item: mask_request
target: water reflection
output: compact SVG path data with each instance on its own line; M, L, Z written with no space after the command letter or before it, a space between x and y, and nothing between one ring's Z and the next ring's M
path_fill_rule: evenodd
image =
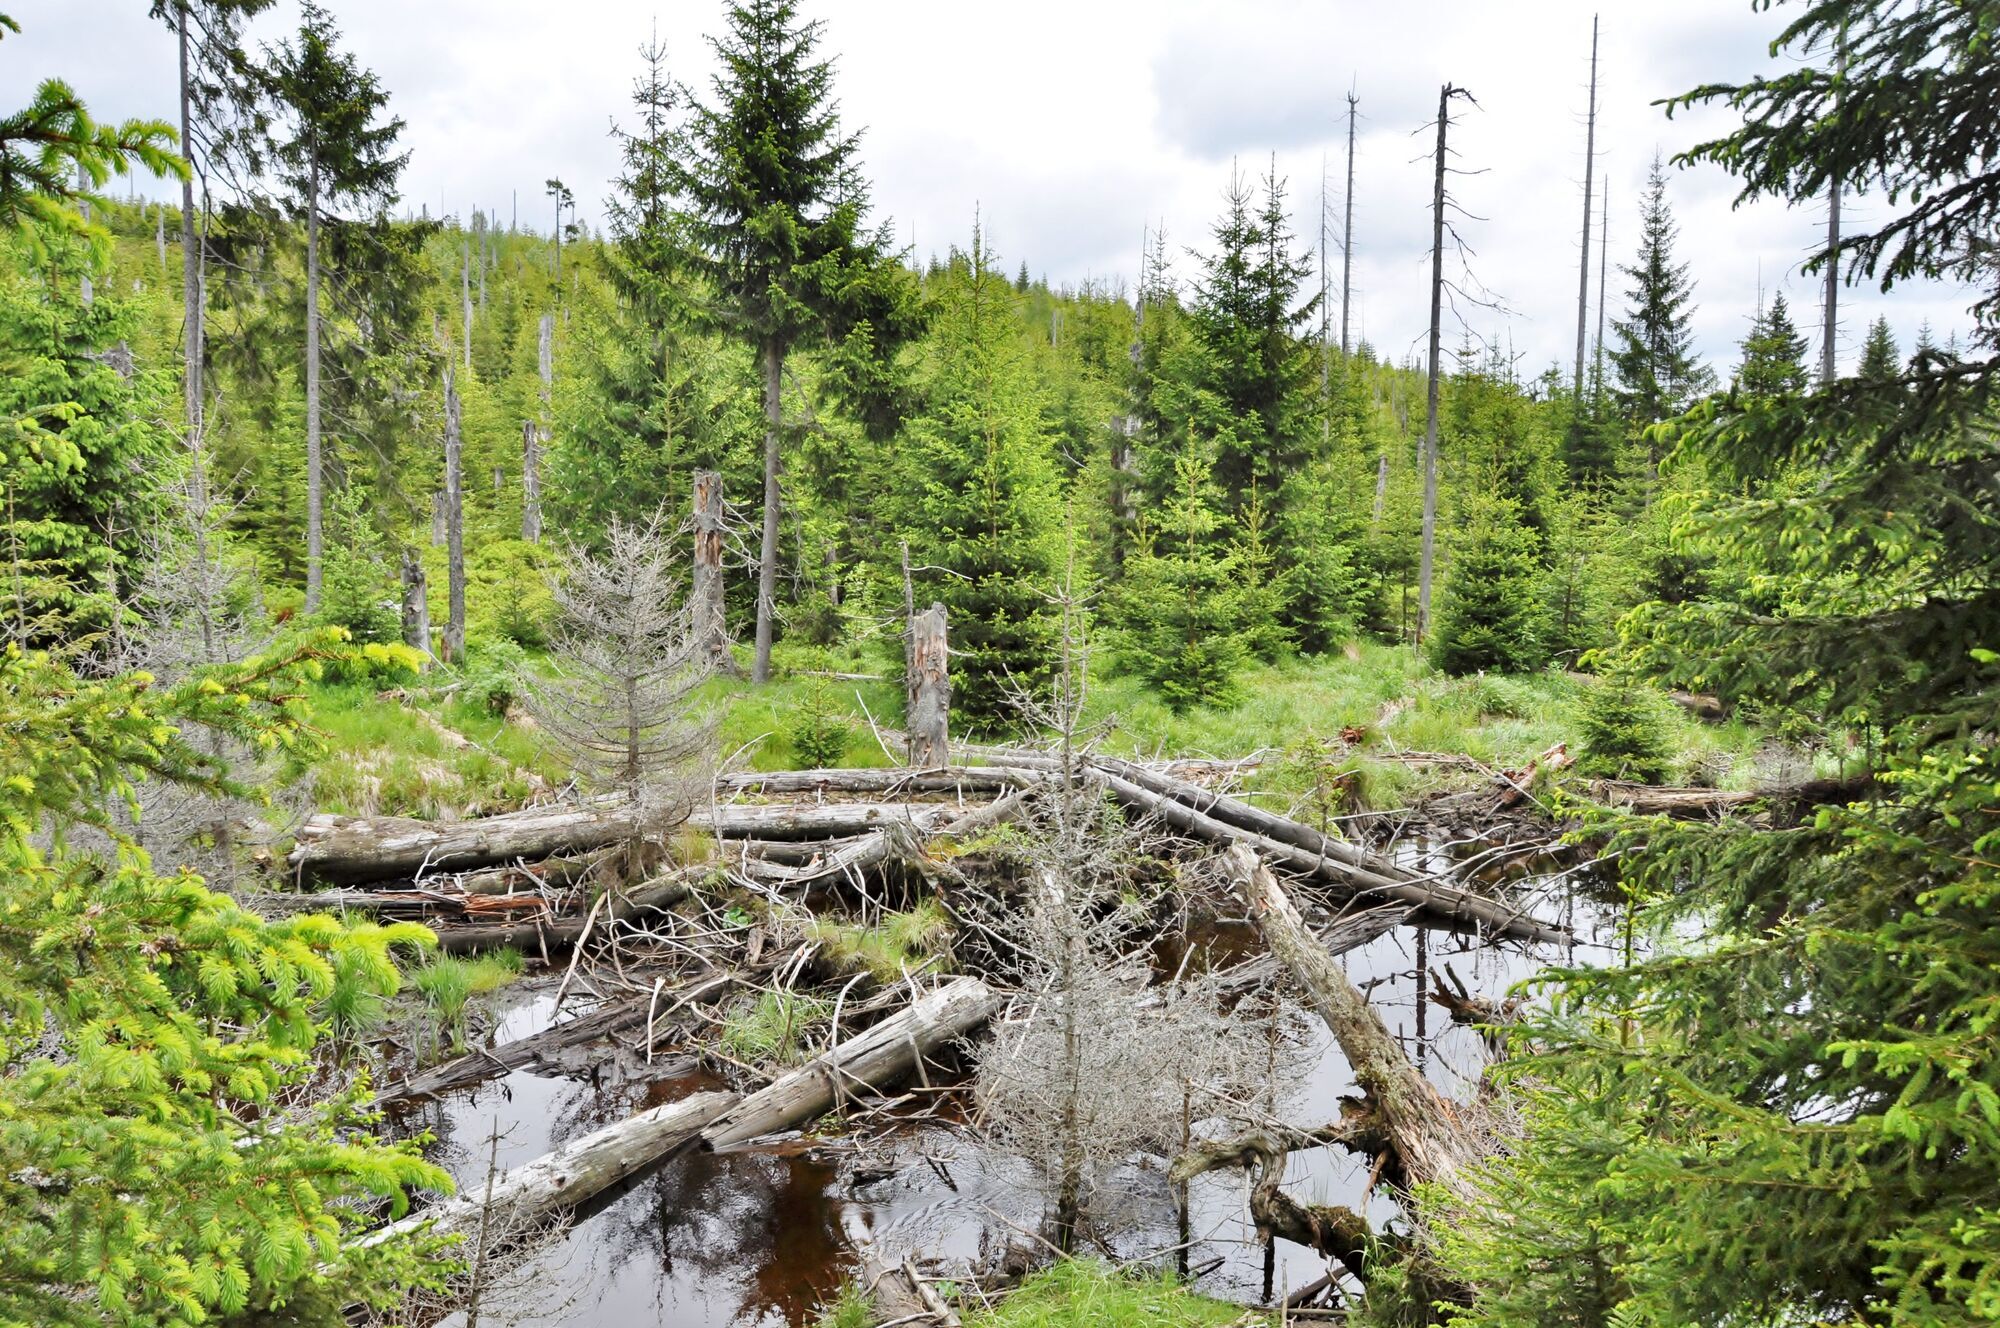
M1016 1229L1037 1227L1042 1202L1026 1163L987 1147L960 1127L932 1122L879 1137L839 1137L710 1155L686 1153L602 1202L529 1271L538 1295L504 1318L537 1328L561 1325L806 1325L858 1268L855 1248L871 1243L892 1259L911 1253L949 1277L1000 1266L1006 1248L1031 1243ZM1399 927L1342 957L1347 971L1444 1092L1468 1093L1485 1060L1480 1037L1434 1010L1419 1019L1427 969L1453 972L1476 994L1495 996L1548 963L1601 955L1602 910L1579 897L1569 912L1586 943L1537 954L1485 946L1469 938ZM476 1093L432 1105L424 1116L439 1138L434 1153L468 1189L482 1183L494 1132L499 1131L499 1166L510 1167L629 1113L717 1085L706 1075L647 1076L645 1069L607 1058L591 1084L516 1072ZM1246 1178L1218 1171L1194 1180L1189 1195L1190 1266L1221 1262L1200 1277L1202 1290L1247 1302L1261 1300L1267 1283L1266 1251L1257 1245L1246 1214ZM1171 1250L1183 1239L1162 1167L1148 1163L1123 1173L1114 1231L1100 1237L1123 1258ZM1354 1084L1344 1059L1319 1021L1301 1009L1288 1014L1307 1047L1305 1082L1279 1112L1291 1124L1310 1128L1331 1119ZM1368 1161L1326 1148L1291 1155L1286 1188L1304 1202L1360 1205ZM1186 942L1233 960L1262 950L1250 926L1224 918L1203 923ZM1326 1264L1306 1250L1280 1242L1270 1259L1268 1279L1278 1295L1321 1277ZM546 1017L546 997L529 996L500 1022L505 1037L524 1036ZM1394 1219L1394 1205L1377 1194L1365 1206L1377 1224ZM1169 943L1159 959L1177 966L1180 953Z

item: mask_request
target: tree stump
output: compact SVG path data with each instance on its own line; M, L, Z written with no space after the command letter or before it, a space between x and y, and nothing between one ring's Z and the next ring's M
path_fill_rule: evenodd
M949 763L948 740L950 689L945 607L935 602L929 609L910 618L908 749L910 766L920 769L942 768Z

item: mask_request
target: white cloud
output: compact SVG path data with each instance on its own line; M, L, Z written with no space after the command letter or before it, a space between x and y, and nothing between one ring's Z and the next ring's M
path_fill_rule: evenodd
M1473 331L1511 343L1528 375L1573 352L1590 6L1571 0L1527 6L1420 0L1393 5L1244 0L1223 7L1190 0L1020 0L1001 9L900 0L825 0L809 11L824 19L846 119L861 128L877 206L926 253L965 241L979 206L1005 260L1062 281L1135 274L1143 229L1162 220L1177 246L1204 242L1232 165L1261 174L1273 153L1289 184L1302 245L1317 237L1321 160L1329 162L1337 211L1345 138L1343 96L1351 84L1362 99L1356 170L1355 323L1382 352L1399 358L1421 343L1426 311L1430 139L1420 131L1446 78L1469 87L1480 99L1452 135L1463 166L1485 172L1455 180L1478 273L1512 313L1472 313ZM637 47L657 22L675 75L705 90L711 62L702 34L720 26L721 5L608 0L328 0L355 51L380 74L408 128L407 205L460 214L481 205L507 216L517 191L523 224L547 224L542 181L560 175L575 191L586 222L598 223L617 159L608 126L626 112ZM1632 254L1638 191L1655 150L1678 151L1728 124L1713 110L1666 119L1654 102L1706 79L1739 77L1762 67L1782 15L1755 12L1748 0L1685 0L1675 5L1604 6L1599 181L1611 190L1612 315L1622 306L1616 264ZM1759 290L1785 289L1802 322L1816 323L1818 287L1795 270L1824 221L1821 208L1732 207L1733 181L1706 168L1676 173L1670 188L1697 284L1699 348L1726 373ZM66 76L101 116L166 115L173 109L173 44L138 0L14 0L24 33L0 42L0 82L19 90L40 76ZM1965 295L1953 289L1912 287L1889 298L1867 289L1843 293L1843 341L1850 355L1875 313L1888 313L1907 349L1921 319L1945 333L1964 324ZM255 31L274 40L296 19L296 4L283 0Z

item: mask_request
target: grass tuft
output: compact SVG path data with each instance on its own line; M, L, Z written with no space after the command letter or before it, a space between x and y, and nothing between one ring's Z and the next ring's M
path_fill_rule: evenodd
M1095 1260L1065 1260L1030 1277L993 1309L966 1315L967 1328L1212 1328L1247 1322L1269 1322L1268 1317L1246 1316L1242 1307L1202 1296L1182 1287L1170 1272L1155 1275L1125 1274Z
M907 911L885 914L878 925L872 928L828 918L818 918L810 925L810 934L843 973L865 968L876 980L885 984L900 980L906 970L914 970L925 958L945 951L951 936L951 920L941 904L933 899L925 899Z
M762 992L754 1004L733 1014L723 1026L720 1040L725 1051L734 1058L753 1064L768 1061L791 1065L804 1061L811 1033L831 1017L832 1003L824 997L790 990Z

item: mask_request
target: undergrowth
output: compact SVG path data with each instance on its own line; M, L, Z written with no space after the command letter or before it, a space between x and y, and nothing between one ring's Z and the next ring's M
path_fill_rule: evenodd
M908 910L885 914L873 928L835 918L816 918L808 930L825 955L844 973L864 969L880 983L899 982L905 973L915 971L924 960L943 951L951 936L952 922L940 903L933 899L924 899Z
M821 996L800 991L766 991L751 1005L738 1010L725 1023L719 1039L724 1050L733 1058L752 1064L770 1061L788 1065L804 1061L811 1035L831 1017L832 1002Z

